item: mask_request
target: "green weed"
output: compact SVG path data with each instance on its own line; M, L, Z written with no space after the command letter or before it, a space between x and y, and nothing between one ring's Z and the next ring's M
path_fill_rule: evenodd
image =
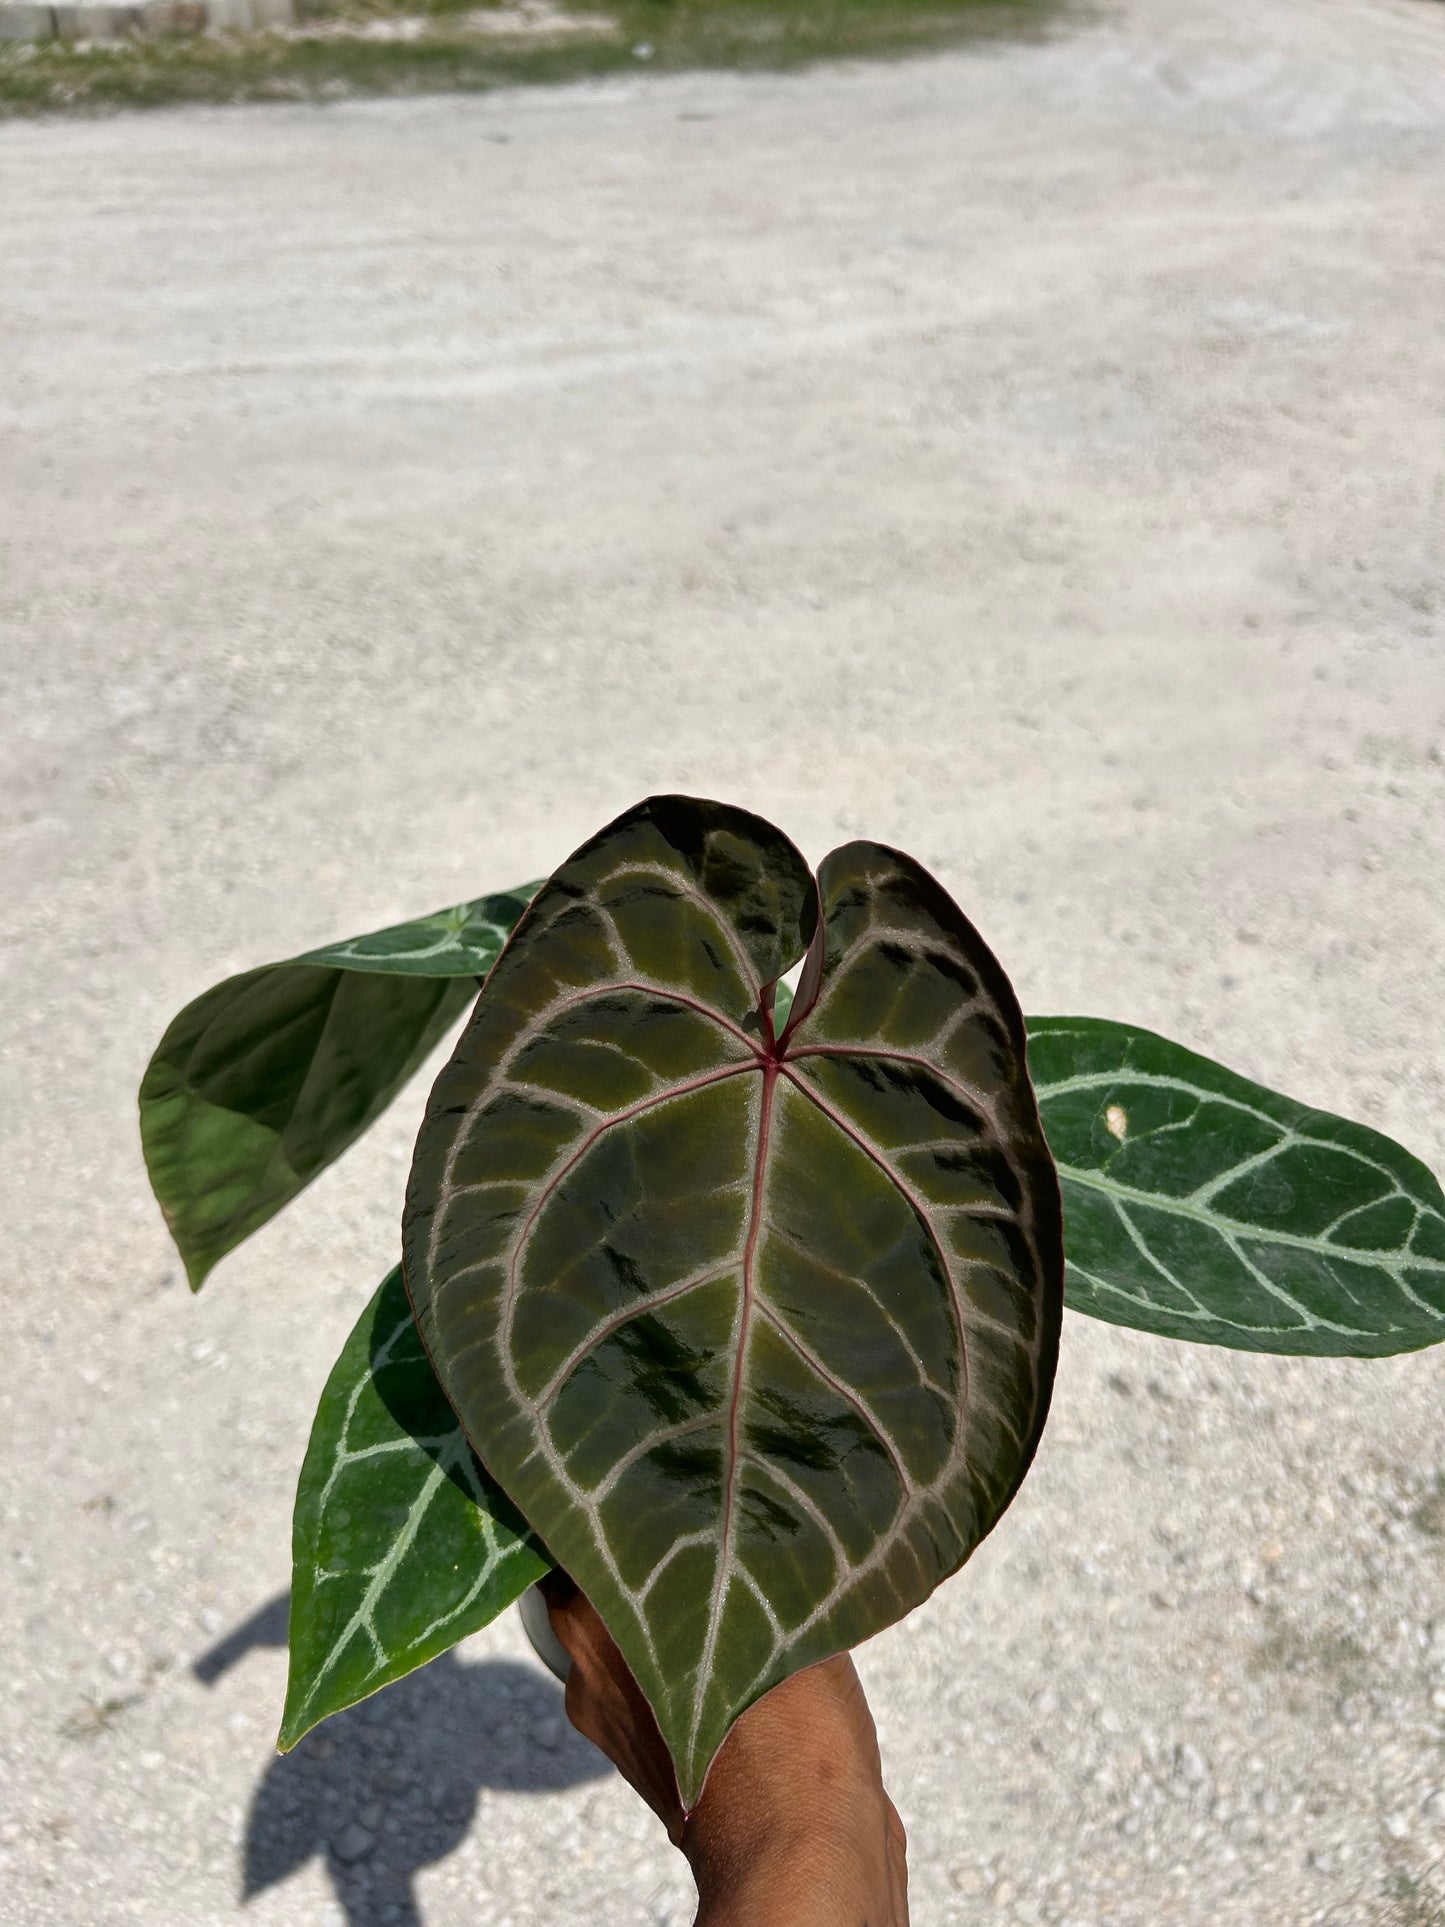
M300 28L240 34L148 37L86 45L58 40L0 45L0 117L205 102L320 101L367 96L488 90L505 86L573 81L629 71L676 71L701 68L783 70L827 59L889 56L952 45L977 36L1037 32L1053 9L1050 0L619 0L561 0L553 12L574 25L509 32L486 31L485 16L499 7L461 0L324 0ZM413 38L365 38L406 20Z

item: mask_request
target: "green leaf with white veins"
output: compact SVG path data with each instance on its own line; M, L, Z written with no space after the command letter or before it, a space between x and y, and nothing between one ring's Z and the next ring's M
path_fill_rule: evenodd
M140 1133L149 1176L195 1290L218 1260L271 1218L373 1123L471 1001L536 887L528 885L229 978L190 1003L170 1024L148 1067L140 1091Z
M429 1104L412 1170L404 1232L406 1282L437 1374L486 1465L602 1615L656 1713L689 1808L732 1721L773 1684L897 1621L962 1564L1011 1501L1043 1430L1056 1356L1063 1287L1058 1191L1025 1069L1022 1018L999 964L940 886L907 856L864 842L833 852L813 880L795 846L761 819L717 804L662 796L623 815L554 873L498 962ZM788 1027L775 1033L772 987L807 952Z
M1303 1355L1384 1356L1445 1341L1445 1196L1421 1161L1375 1130L1301 1105L1141 1028L1086 1017L1029 1019L1029 1059L1043 1122L1059 1171L1066 1220L1066 1303L1074 1309L1151 1333L1248 1350Z
M398 1267L385 1280L350 1336L323 1392L301 1474L294 1515L289 1678L279 1746L287 1751L318 1722L411 1671L489 1622L551 1566L510 1503L478 1464L421 1348Z

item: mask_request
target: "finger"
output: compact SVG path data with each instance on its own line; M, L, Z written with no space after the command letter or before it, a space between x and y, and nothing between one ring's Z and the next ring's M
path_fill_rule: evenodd
M626 1675L627 1668L606 1626L586 1595L566 1575L552 1575L561 1582L544 1593L553 1630L586 1683L595 1683L603 1677Z

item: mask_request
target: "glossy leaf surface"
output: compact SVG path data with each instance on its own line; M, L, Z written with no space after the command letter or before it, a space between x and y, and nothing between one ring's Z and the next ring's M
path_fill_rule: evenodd
M391 975L469 978L484 977L540 884L533 882L515 889L489 895L357 938L353 938L303 954L295 962Z
M372 1124L470 1002L524 908L534 884L234 977L205 992L173 1019L149 1064L140 1091L141 1135L149 1176L195 1290L220 1258L270 1219Z
M775 1682L900 1618L964 1561L1009 1503L1031 1459L1047 1410L1062 1309L1058 1190L1024 1069L1022 1018L999 966L949 897L913 860L870 843L835 851L814 879L782 834L745 812L683 798L655 798L618 820L555 873L501 958L430 1101L408 1189L406 1279L436 1370L484 1461L602 1614L657 1713L689 1806L731 1721ZM771 986L809 949L784 1038L770 1021Z
M1029 1020L1029 1059L1046 1132L1059 1169L1066 1219L1067 1304L1102 1318L1161 1335L1251 1350L1306 1355L1377 1356L1417 1349L1445 1339L1445 1199L1435 1178L1417 1159L1380 1133L1285 1098L1146 1030L1097 1019L1047 1018Z
M301 1474L294 1515L289 1680L279 1745L287 1751L316 1723L418 1667L493 1619L549 1568L549 1562L516 1513L476 1460L422 1350L398 1267L385 1280L350 1336L323 1392Z

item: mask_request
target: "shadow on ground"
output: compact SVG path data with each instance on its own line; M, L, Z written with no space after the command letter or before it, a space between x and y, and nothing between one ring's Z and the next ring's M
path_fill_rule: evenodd
M501 1658L468 1665L450 1652L364 1702L326 1721L291 1753L270 1763L253 1796L245 1837L243 1898L250 1898L289 1876L315 1855L323 1860L350 1927L424 1927L413 1886L417 1873L453 1852L470 1830L480 1789L545 1792L596 1779L611 1770L605 1759L566 1722L560 1689L542 1670ZM209 1686L256 1647L285 1645L289 1600L282 1593L195 1661L195 1676Z

